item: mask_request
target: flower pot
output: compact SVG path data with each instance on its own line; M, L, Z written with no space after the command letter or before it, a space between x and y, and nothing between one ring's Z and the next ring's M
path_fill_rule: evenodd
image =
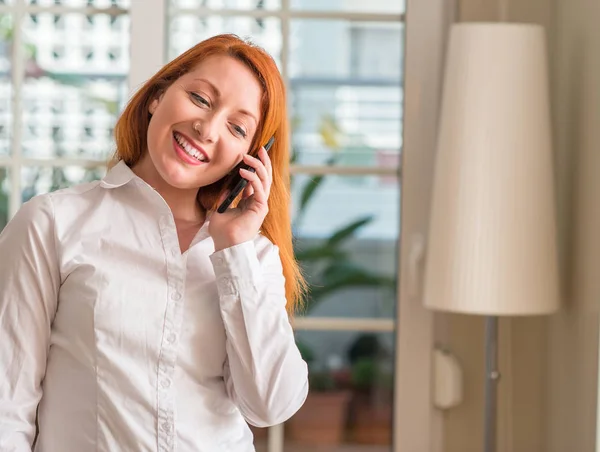
M332 392L314 392L309 394L303 406L286 424L288 438L293 442L316 445L331 445L343 443L346 422L351 393L347 391L334 391Z
M391 397L387 400L376 400L363 394L355 394L352 401L350 412L350 419L349 426L351 441L358 444L381 445L390 445L392 442L392 406Z

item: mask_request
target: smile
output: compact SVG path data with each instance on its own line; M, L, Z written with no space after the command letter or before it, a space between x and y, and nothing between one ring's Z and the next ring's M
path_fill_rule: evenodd
M184 155L189 158L193 159L192 163L207 163L209 160L207 156L192 144L182 135L177 132L174 132L173 136L178 146L176 146L176 150L183 151Z

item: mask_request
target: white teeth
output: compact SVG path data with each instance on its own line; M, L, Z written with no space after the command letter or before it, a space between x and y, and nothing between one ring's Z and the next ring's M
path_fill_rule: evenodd
M176 141L187 154L193 157L202 162L205 162L206 160L203 154L201 153L188 142L187 140L177 133L175 133L174 136Z

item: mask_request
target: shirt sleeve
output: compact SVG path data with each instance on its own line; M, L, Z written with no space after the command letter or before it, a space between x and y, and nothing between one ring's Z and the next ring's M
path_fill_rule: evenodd
M14 452L31 451L35 433L36 410L42 394L41 383L45 373L51 326L57 306L57 299L60 282L54 232L54 219L51 197L43 194L24 204L0 235L0 450Z
M278 248L261 235L256 242L246 242L214 253L211 257L217 280L221 313L227 336L227 358L224 371L226 387L229 395L240 410L247 422L258 427L265 427L282 423L295 414L305 401L308 391L308 371L297 347L286 309L285 284Z

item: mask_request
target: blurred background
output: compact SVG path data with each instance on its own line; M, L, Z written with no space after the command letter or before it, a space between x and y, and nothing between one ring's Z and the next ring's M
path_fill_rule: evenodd
M311 392L303 409L284 425L254 430L258 452L330 451L335 452L466 452L482 450L483 320L475 316L434 313L423 308L417 289L419 238L427 228L438 115L448 28L453 21L522 21L542 24L548 32L558 197L562 273L566 298L561 312L550 318L501 319L500 360L504 371L500 390L498 447L502 452L596 452L598 321L600 251L598 194L600 97L600 9L597 0L406 0L325 0L0 0L0 229L31 196L102 177L113 149L113 124L134 89L163 64L203 39L225 31L250 38L274 56L288 86L292 137L293 224L297 255L312 287L305 311L294 320L297 343L310 368ZM446 409L435 405L436 370L432 357L436 350L449 354L459 366L462 394L458 405Z

